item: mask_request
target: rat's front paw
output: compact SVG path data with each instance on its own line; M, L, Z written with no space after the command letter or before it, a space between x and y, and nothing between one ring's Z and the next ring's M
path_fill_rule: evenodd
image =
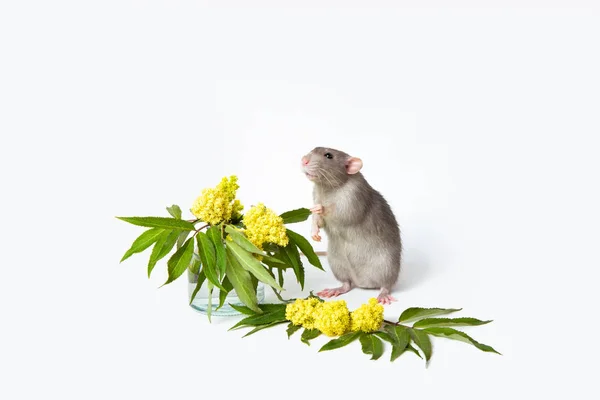
M321 237L319 234L320 230L318 226L319 225L313 224L312 227L311 232L311 236L313 240L319 242L321 241Z
M313 206L310 210L313 214L322 215L323 213L323 206L320 204Z

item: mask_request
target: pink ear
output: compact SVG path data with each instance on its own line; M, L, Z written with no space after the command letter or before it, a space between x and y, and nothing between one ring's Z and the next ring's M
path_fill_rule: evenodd
M361 169L363 165L363 163L361 159L356 157L350 157L346 162L346 170L348 174L354 174L358 173Z

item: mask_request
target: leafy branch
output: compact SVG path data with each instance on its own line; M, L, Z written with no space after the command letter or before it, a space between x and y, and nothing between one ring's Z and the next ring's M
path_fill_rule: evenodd
M249 309L258 314L264 313L258 304L257 287L259 281L271 287L280 300L284 301L280 293L284 290L284 270L292 269L298 283L304 288L305 272L300 253L304 254L311 265L323 270L320 260L311 245L302 235L285 228L289 241L286 247L270 243L264 243L264 250L258 248L244 235L242 218L213 225L205 223L196 228L196 224L204 222L199 219L183 220L181 209L177 204L166 208L171 217L116 217L134 225L149 228L140 235L122 257L121 262L133 255L144 251L152 246L147 268L148 278L159 261L171 254L167 261L168 278L162 286L169 284L177 279L187 270L196 285L190 299L190 305L202 286L206 284L209 290L219 290L219 304L214 306L218 309L223 306L229 293L234 289L240 301ZM311 213L308 209L302 208L286 212L280 215L285 225L306 220ZM210 321L212 308L211 304L206 312Z
M372 360L377 360L385 353L384 341L388 343L391 347L390 361L394 361L406 352L410 352L423 359L427 362L431 359L432 351L431 336L461 341L472 345L485 352L500 353L490 346L478 342L465 333L452 328L459 326L478 326L493 322L489 320L485 321L473 318L433 318L456 312L462 309L424 308L413 307L405 310L400 316L397 322L384 320L379 330L372 332L349 332L329 341L320 348L319 352L328 351L338 349L358 340L363 353L370 356ZM318 329L308 329L294 324L286 319L286 310L287 304L260 304L260 313L247 307L231 305L237 310L247 316L234 325L230 330L245 328L253 328L244 337L251 335L261 330L275 326L288 323L286 331L289 338L298 331L302 330L300 340L310 346L310 341L322 335ZM413 321L412 326L405 323Z

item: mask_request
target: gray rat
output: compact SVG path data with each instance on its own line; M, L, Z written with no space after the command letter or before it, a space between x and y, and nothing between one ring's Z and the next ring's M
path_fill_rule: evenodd
M381 194L370 186L360 171L363 165L362 160L341 151L329 148L317 147L301 159L302 170L314 184L313 197L315 204L311 209L313 214L311 235L314 241L320 241L319 228L323 228L328 236L328 246L327 253L328 261L335 278L342 283L341 287L321 291L317 295L329 298L343 294L355 287L382 289L377 298L380 303L389 304L395 300L389 293L399 276L402 246L399 226L389 205Z

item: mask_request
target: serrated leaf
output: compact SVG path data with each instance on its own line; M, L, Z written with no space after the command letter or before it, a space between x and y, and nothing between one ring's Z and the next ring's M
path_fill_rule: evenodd
M228 294L233 288L233 287L231 283L227 277L225 276L222 282L222 285L225 290L220 290L219 293L219 304L216 310L220 309L223 306Z
M406 351L407 347L407 346L402 347L401 345L396 343L392 343L392 350L391 354L390 361L394 361L399 357Z
M427 333L423 331L416 329L408 329L408 330L413 341L421 350L425 357L426 362L431 358L432 352L432 348L430 339Z
M199 271L198 278L197 276L196 286L190 298L190 303L191 305L196 296L202 285L206 279L206 277L204 273L204 271Z
M228 233L232 240L234 242L247 251L256 254L263 255L266 253L257 247L251 242L249 240L244 234L231 225L226 225L224 230Z
M304 282L305 276L304 269L297 249L294 243L290 242L287 246L281 248L280 255L283 259L288 265L292 266L293 270L298 282L303 290L304 286Z
M310 340L314 339L321 335L320 331L316 329L304 329L304 330L301 336L301 341L306 344L310 346Z
M181 232L180 232L177 238L177 248L180 248L183 244L189 235L190 233L190 231L183 231Z
M388 343L393 344L393 340L391 336L386 332L381 331L377 331L372 333L377 336L381 339L388 342Z
M424 329L423 331L436 336L460 341L471 344L477 348L485 352L492 352L497 354L501 354L490 346L480 343L475 340L465 333L461 331L456 330L452 328L437 327L433 327Z
M215 249L215 257L216 269L220 277L224 277L226 270L226 252L222 238L221 233L221 228L218 226L214 226L209 228L206 233L209 238L213 244Z
M128 258L132 255L143 251L159 240L160 236L164 232L163 229L156 228L152 228L144 232L139 236L135 240L131 246L126 252L122 258L120 262L122 262Z
M248 308L256 313L260 313L264 312L258 307L258 302L250 274L241 266L234 255L229 251L227 251L227 257L226 274L232 285L238 297ZM244 312L242 311L232 304L229 304L235 309L241 312Z
M301 209L292 210L284 213L280 215L282 217L284 224L296 223L305 221L311 215L311 211L306 208L299 208Z
M196 236L198 244L198 250L206 277L207 277L208 281L221 290L224 289L219 279L218 273L216 269L216 258L214 244L213 246L212 242L204 232L198 232Z
M288 339L297 331L303 327L299 325L295 325L291 322L290 322L287 329L286 330L288 337Z
M372 355L371 360L376 360L382 356L383 352L383 344L381 340L376 335L368 333L362 333L359 339L361 343L362 350L364 354Z
M271 312L265 312L261 314L252 315L244 318L229 329L232 330L244 326L259 326L276 322L285 322L285 309Z
M325 344L319 351L319 352L323 351L327 351L343 347L354 341L360 337L361 332L352 332L343 335L336 339L334 339Z
M181 208L177 205L173 204L172 206L166 208L169 214L173 217L177 219L181 219L182 215L182 213Z
M392 351L390 361L393 361L399 357L405 350L409 343L410 339L410 335L407 328L402 326L386 325L384 328L389 335L392 340Z
M134 225L147 227L168 229L189 230L191 231L196 229L192 223L182 220L173 218L163 217L115 217L126 222L130 223Z
M417 355L418 357L422 359L422 357L418 351L417 349L416 349L409 343L407 347L406 348L407 351L410 351Z
M191 261L193 254L194 247L192 237L186 241L182 247L178 249L168 261L167 263L168 267L168 279L162 286L170 283L176 279L184 273L187 269Z
M287 228L287 233L288 237L302 252L306 256L308 261L314 266L322 270L323 268L319 258L316 254L311 244L301 235L288 229Z
M284 290L269 273L265 267L251 254L235 243L228 241L227 244L227 251L234 255L234 256L239 262L241 266L262 282L278 290Z
M149 260L148 267L148 277L150 277L151 273L155 266L157 262L166 256L173 248L178 237L179 231L169 230L165 230L161 236L157 241L154 246Z
M466 318L428 318L417 321L413 325L414 328L444 327L461 326L477 326L486 324L492 322L492 320L483 321L478 319L465 317Z
M269 324L258 326L253 329L242 337L244 338L253 334L261 330L268 328L288 322L286 321L277 321Z
M413 307L405 310L400 316L398 322L408 322L431 316L443 315L455 312L462 310L463 309L453 309L431 308L423 308Z

